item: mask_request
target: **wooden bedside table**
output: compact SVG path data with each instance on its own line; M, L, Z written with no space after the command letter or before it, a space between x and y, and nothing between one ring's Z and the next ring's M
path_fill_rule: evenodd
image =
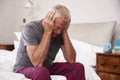
M96 61L97 59L96 64L96 69L97 73L100 77L102 80L120 80L120 55L108 53L105 54L101 53L97 53L97 57Z

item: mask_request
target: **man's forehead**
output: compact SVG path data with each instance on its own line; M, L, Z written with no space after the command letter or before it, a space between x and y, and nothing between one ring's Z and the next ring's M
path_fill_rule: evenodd
M55 21L58 23L65 25L69 23L69 20L64 19L60 17L56 17Z

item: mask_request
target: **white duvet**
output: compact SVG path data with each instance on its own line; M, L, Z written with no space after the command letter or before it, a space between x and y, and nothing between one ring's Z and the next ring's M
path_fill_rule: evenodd
M2 50L0 50L0 80L29 80L31 79L27 79L24 75L16 73L14 73L12 72L13 66L15 62L16 54L16 49L12 51ZM86 64L84 64L85 69L85 74L86 80L101 80L99 76L97 75L95 71L90 65ZM65 76L55 75L51 75L52 80L67 80ZM56 58L55 61L56 62L64 61L63 56L62 56L60 50L59 53ZM80 44L83 46L80 48L83 48L84 44ZM84 52L84 54L89 52L82 51ZM76 60L79 61L79 59ZM79 56L78 53L77 55ZM88 48L87 46L86 48ZM61 55L62 57L60 57ZM77 58L79 58L78 56ZM84 63L84 61L82 62Z
M15 73L12 72L12 69L15 62L15 57L16 55L13 50L11 53L10 51L0 50L0 80L29 80L31 79L27 79L24 75ZM84 65L85 69L85 72L86 80L100 80L99 76L96 74L93 68L87 65ZM66 80L66 77L62 76L58 75L60 76L56 75L51 75L52 80Z

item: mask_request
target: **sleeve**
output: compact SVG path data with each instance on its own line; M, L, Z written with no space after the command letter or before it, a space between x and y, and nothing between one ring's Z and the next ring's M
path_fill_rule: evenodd
M32 23L30 23L26 25L22 33L23 40L24 46L33 45L38 45L39 44L39 40L38 42L36 31L34 27L37 26Z

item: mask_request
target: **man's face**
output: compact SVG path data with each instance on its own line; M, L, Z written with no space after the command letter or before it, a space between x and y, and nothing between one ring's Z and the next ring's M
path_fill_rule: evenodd
M53 37L55 37L59 35L68 27L69 21L67 20L68 21L61 19L63 18L57 17L55 20L55 24L53 25L55 25L53 33Z

